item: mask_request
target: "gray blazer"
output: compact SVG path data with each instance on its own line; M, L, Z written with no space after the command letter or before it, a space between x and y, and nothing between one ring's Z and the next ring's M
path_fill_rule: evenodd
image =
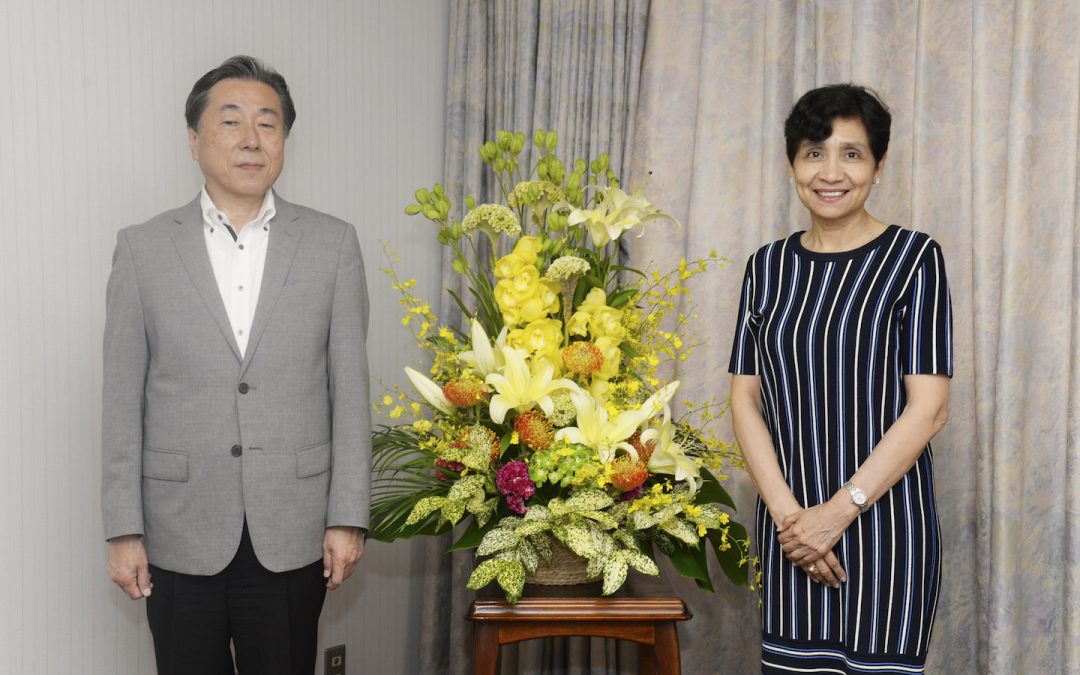
M277 216L272 220L263 280L245 357L241 358L208 258L198 197L183 207L119 232L107 289L103 387L102 496L105 538L142 533L151 564L177 572L206 575L221 571L236 553L246 515L254 550L263 565L274 572L295 569L320 559L326 526L368 526L371 440L368 366L365 345L369 307L358 237L351 224L276 197Z

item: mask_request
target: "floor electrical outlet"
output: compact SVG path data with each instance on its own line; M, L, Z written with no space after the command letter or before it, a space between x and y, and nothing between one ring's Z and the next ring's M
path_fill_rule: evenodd
M325 649L325 675L346 675L346 645L339 645Z

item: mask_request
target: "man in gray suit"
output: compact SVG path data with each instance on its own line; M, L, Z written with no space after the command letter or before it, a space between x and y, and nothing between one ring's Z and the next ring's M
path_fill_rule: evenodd
M191 203L119 232L107 293L103 394L103 510L111 577L133 599L145 598L159 674L259 673L311 673L315 662L317 623L327 589L336 589L352 572L362 554L369 511L370 426L365 342L369 307L358 237L349 223L285 201L271 189L283 166L285 141L296 115L285 79L257 59L235 56L202 77L189 94L186 110L190 149L205 178L204 190Z

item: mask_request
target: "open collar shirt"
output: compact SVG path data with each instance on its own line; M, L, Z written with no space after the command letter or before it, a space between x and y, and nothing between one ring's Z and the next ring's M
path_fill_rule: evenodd
M246 224L238 231L215 205L203 186L200 202L204 220L204 235L211 266L241 355L245 354L248 340L260 293L272 220L276 214L274 191L268 190L256 219Z

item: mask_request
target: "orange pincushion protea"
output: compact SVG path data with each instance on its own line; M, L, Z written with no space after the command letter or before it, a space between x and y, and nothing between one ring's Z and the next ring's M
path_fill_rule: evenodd
M472 449L479 448L486 448L490 450L490 461L494 462L499 459L501 446L498 436L491 430L481 425L471 425L462 429L460 434L450 446L461 449L468 448Z
M622 455L612 462L611 484L624 493L641 486L647 478L649 473L645 462L635 459L629 455Z
M564 366L569 372L580 375L589 375L599 370L603 364L603 357L600 349L590 342L578 341L572 343L561 351Z
M647 465L655 448L656 440L651 440L646 443L642 443L640 439L640 431L636 431L627 441L637 451L639 460Z
M443 388L443 394L452 405L461 408L471 407L483 401L488 397L488 393L484 389L483 382L477 378L467 376L449 381Z
M514 428L522 443L534 450L545 450L549 448L554 438L554 431L552 423L542 412L535 410L529 410L519 415L514 422Z

